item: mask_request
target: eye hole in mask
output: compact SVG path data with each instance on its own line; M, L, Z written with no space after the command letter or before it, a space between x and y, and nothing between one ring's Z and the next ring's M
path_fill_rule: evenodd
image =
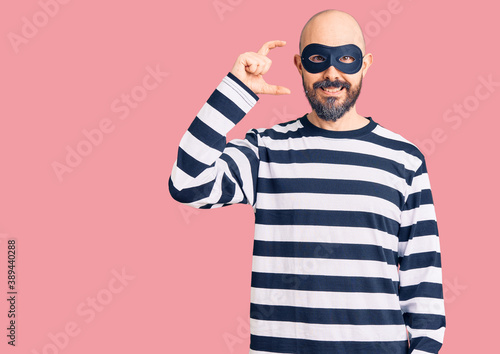
M318 73L325 70L332 65L339 70L347 74L352 74L356 73L361 69L363 56L361 50L358 46L351 44L333 47L319 44L317 43L311 43L303 49L301 59L304 69L311 73Z
M320 63L325 61L327 59L320 55L313 55L308 58L308 59L314 63ZM355 61L355 58L351 56L347 56L347 55L338 59L340 62L345 63L351 63Z

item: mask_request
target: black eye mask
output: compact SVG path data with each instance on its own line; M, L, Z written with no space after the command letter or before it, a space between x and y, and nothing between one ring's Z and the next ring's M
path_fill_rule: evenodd
M323 71L332 66L341 71L347 74L353 74L358 72L362 68L363 57L361 49L357 46L353 44L338 46L333 47L315 43L311 43L303 49L301 59L303 66L309 73L318 73ZM346 56L354 58L353 62L343 62L339 60ZM317 62L310 60L316 55L320 56L316 58ZM320 57L324 59L322 61Z

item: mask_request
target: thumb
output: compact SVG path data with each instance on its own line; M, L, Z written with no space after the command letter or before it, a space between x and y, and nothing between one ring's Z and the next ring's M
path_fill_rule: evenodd
M283 86L273 85L268 84L266 83L262 88L261 93L266 94L278 95L289 94L291 93L290 89L287 88Z

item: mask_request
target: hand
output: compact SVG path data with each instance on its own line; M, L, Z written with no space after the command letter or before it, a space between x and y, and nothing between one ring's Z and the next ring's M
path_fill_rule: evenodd
M271 59L266 56L272 48L285 46L286 42L279 40L274 40L265 43L259 50L257 53L253 52L247 52L239 56L236 61L231 72L234 75L246 85L256 94L272 94L274 95L289 94L292 92L287 88L282 86L271 85L265 82L262 76L264 74L268 71L272 63Z

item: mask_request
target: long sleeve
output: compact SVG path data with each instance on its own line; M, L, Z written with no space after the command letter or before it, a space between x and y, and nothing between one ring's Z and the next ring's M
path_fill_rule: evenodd
M244 139L235 139L226 144L226 135L248 112L260 98L232 74L228 73L207 100L182 138L179 145L178 152L169 181L169 190L172 197L178 201L196 208L209 209L239 203L254 205L259 162L258 139L257 131L253 129L249 130Z
M400 289L400 304L409 335L411 354L438 353L442 345L446 323L445 318L442 281L441 257L436 215L425 160L422 155L422 163L413 177L402 213L401 224L399 235L399 267Z

